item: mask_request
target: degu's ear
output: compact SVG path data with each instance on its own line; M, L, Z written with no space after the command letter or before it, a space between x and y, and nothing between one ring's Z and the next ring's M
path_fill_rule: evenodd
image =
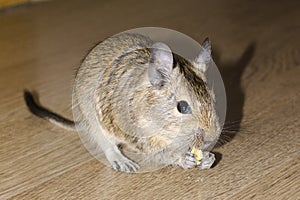
M162 88L169 79L172 72L173 62L173 57L171 49L166 45L166 44L159 42L153 44L151 48L151 52L149 61L148 76L150 83L157 89L158 89Z
M203 41L202 46L202 47L198 56L195 61L195 65L198 69L204 73L206 72L208 65L208 64L211 60L211 44L209 39L208 37Z

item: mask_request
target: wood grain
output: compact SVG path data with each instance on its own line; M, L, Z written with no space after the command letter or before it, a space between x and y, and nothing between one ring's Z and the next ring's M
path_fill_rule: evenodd
M272 199L270 198L277 199L299 199L300 195L299 184L300 186L300 176L299 172L300 168L300 158L299 156L292 159L288 162L278 166L278 169L273 171L265 176L260 180L254 182L243 189L235 195L228 198L230 199Z
M175 3L170 0L141 2L137 0L113 1L96 1L65 0L48 2L25 7L19 7L0 14L0 180L0 199L299 199L300 108L300 69L299 12L299 1L280 2L274 1L265 1L258 3L253 1L243 2L235 0L202 2L189 0L181 3ZM72 84L75 69L79 66L81 60L95 43L123 30L143 26L159 26L178 30L201 42L208 35L212 42L216 62L223 76L228 96L228 123L222 137L226 142L215 149L222 158L214 168L207 170L185 170L168 167L154 172L142 174L123 174L115 172L90 156L82 145L76 132L67 132L30 114L27 110L22 98L22 92L24 88L36 91L39 95L42 104L70 118L72 117L71 108Z

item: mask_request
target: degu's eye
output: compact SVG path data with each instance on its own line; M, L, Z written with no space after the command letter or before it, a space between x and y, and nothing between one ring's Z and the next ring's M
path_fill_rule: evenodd
M180 113L185 114L191 114L192 112L191 108L187 102L185 101L179 101L177 105L177 108Z

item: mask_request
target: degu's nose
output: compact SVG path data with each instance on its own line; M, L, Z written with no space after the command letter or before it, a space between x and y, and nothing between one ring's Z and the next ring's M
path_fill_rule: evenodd
M198 139L203 141L204 139L205 133L204 129L200 128L198 128L195 133L195 137Z

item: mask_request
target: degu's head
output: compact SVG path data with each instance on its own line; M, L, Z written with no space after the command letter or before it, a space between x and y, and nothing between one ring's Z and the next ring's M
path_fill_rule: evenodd
M205 73L211 61L211 47L210 42L207 38L203 43L200 53L194 61L189 61L178 55L172 52L170 48L164 43L154 43L149 50L148 67L147 71L146 86L135 94L141 97L132 99L139 99L139 102L134 102L135 112L135 121L139 127L142 127L141 131L144 136L156 135L161 139L165 141L165 146L172 145L186 151L187 146L198 146L203 150L210 151L218 139L221 131L218 117L215 108L215 101L213 91L209 89L206 82Z

